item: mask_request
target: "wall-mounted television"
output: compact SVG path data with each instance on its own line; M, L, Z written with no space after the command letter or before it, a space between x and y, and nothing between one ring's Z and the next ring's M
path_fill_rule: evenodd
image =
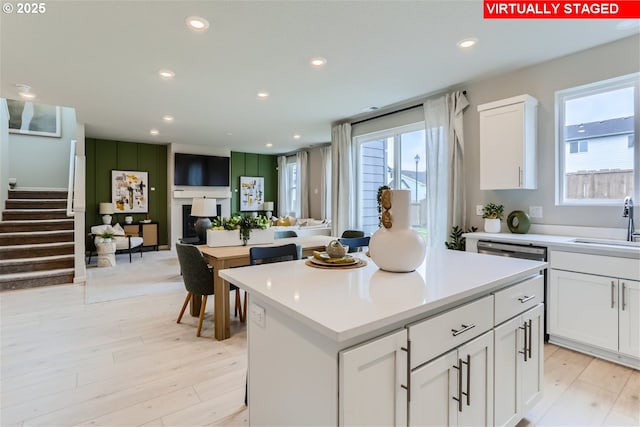
M174 167L174 184L186 186L230 186L230 157L225 157L179 153L175 153Z

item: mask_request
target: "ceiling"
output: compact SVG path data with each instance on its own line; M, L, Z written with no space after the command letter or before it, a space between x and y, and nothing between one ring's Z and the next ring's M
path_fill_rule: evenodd
M36 102L74 107L87 137L144 142L210 145L238 151L278 154L330 141L331 122L363 115L364 109L373 106L383 108L469 82L544 61L638 33L638 20L485 20L482 16L482 1L287 1L47 1L44 15L0 14L0 96L18 99L16 84L28 84L37 95ZM188 30L184 18L194 15L202 16L211 23L207 31L199 33ZM467 37L477 37L478 45L465 51L455 46L458 41ZM329 61L321 70L310 67L309 59L320 55ZM170 69L176 73L174 80L162 80L157 74L159 69ZM263 90L271 95L265 100L257 99L257 92ZM163 123L165 113L176 117L173 123ZM160 130L157 136L149 135L152 128Z

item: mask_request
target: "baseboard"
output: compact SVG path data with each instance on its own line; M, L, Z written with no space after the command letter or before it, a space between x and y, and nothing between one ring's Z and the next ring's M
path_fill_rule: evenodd
M603 359L638 370L640 369L640 360L629 356L623 355L612 351L594 347L568 339L550 335L548 343L553 344Z

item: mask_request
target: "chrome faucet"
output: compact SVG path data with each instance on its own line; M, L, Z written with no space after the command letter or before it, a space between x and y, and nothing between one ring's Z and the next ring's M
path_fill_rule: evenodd
M635 228L634 230L633 207L633 201L631 197L627 196L624 200L623 217L628 218L627 235L627 241L633 241Z

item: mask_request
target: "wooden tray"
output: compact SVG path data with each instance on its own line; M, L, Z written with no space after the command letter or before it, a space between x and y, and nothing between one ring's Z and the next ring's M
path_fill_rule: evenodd
M305 264L311 267L322 269L336 270L337 269L350 269L365 267L368 263L364 260L360 259L355 264L343 265L339 264L331 265L322 265L316 264L307 259L305 262Z

